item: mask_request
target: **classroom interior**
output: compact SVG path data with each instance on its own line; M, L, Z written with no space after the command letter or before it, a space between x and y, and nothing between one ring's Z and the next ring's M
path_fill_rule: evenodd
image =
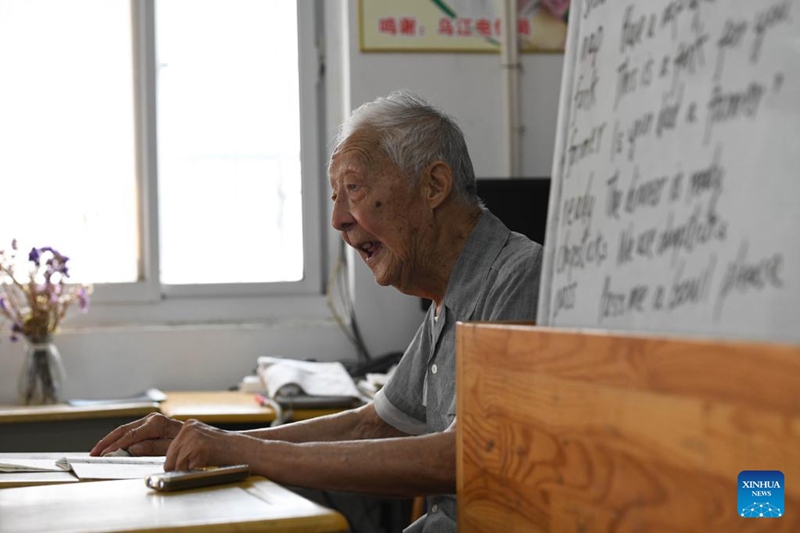
M424 317L424 301L375 284L371 273L351 251L342 253L340 236L330 227L331 207L325 164L340 122L359 105L402 88L415 92L455 117L465 134L477 177L484 181L509 178L537 178L538 205L546 208L563 59L562 53L526 54L520 57L519 108L514 111L523 135L518 141L525 144L512 171L505 141L507 124L507 76L497 53L423 52L365 52L360 49L360 1L286 2L297 13L297 54L302 125L304 231L312 249L306 243L305 286L268 295L239 293L182 296L159 291L146 297L115 293L96 283L86 313L71 312L57 332L57 343L66 375L58 395L59 400L130 398L152 388L166 391L171 401L181 403L181 393L215 394L235 388L245 376L253 375L259 355L358 363L360 353L334 318L327 301L332 272L342 258L346 263L344 278L363 342L373 358L402 353ZM87 441L105 433L112 425L147 413L135 410L105 419L59 418L4 420L1 452L86 451ZM368 509L360 523L350 518L354 531L398 531L412 520L411 502L351 501L340 495L339 509ZM24 342L10 342L7 324L0 346L0 404L11 407L19 403L18 382L27 350ZM155 2L136 1L131 4L135 43L146 55L158 14ZM223 427L252 427L252 407L239 400L230 408L237 414L222 416L217 424ZM488 186L486 194L512 199L519 191ZM81 31L51 28L54 36L67 39ZM510 208L508 216L525 221L527 213L518 206ZM263 32L274 32L281 21L271 20L262 24ZM145 259L140 265L140 277L153 276ZM537 233L542 234L544 211L537 214ZM2 238L20 238L10 226ZM258 243L259 229L252 227L251 241ZM281 261L281 250L275 249L273 261ZM144 226L140 239L147 240L149 228ZM80 257L65 250L75 265ZM184 3L181 8L190 15L193 7ZM141 75L149 66L136 62ZM153 170L140 162L141 174ZM217 102L223 109L228 103L224 97ZM277 47L266 53L281 54ZM224 7L217 14L225 19ZM237 98L234 90L227 100Z
M329 188L324 170L330 143L344 118L361 104L401 88L416 92L456 117L465 134L478 178L509 178L507 150L504 141L504 77L498 54L430 53L367 53L359 51L359 2L299 3L307 67L313 73L303 96L319 110L316 123L308 124L303 146L318 145L312 183L314 198L305 198L309 219L306 231L315 235L317 248L305 266L313 272L313 288L300 295L279 295L270 299L223 297L209 299L156 296L155 303L103 302L102 287L96 287L89 312L68 317L57 339L69 379L64 382L64 398L100 398L136 394L152 386L165 390L219 390L233 386L254 369L258 355L310 358L322 361L355 360L355 350L332 317L325 298L328 277L339 256L340 237L330 226ZM520 168L514 177L549 178L551 170L563 54L521 54L519 125L524 129ZM353 305L364 341L375 356L404 350L424 315L418 300L376 285L370 271L355 257L347 254ZM0 401L13 404L24 346L4 340L0 345L3 369L0 375ZM315 80L319 50L324 50L324 80ZM274 261L282 260L276 250Z
M301 151L301 231L302 279L275 283L171 284L158 277L165 254L159 247L159 225L170 218L159 201L157 125L162 108L156 88L159 71L169 67L157 59L158 0L130 0L129 9L135 87L136 265L135 279L120 284L95 284L87 313L70 312L55 337L65 372L58 400L103 400L167 392L167 399L88 416L60 404L48 412L19 408L18 383L26 357L26 342L11 342L8 326L0 330L0 464L8 452L79 451L118 423L159 411L181 420L196 418L234 430L269 424L281 415L238 389L254 377L261 356L344 363L348 369L384 370L400 357L425 317L427 302L377 285L370 271L330 225L332 210L326 164L340 124L360 105L403 88L420 95L455 118L464 133L480 187L490 208L515 229L547 243L544 225L553 175L564 171L564 138L557 137L561 108L571 103L563 88L571 65L562 50L530 51L509 57L496 51L409 49L366 42L363 27L375 0L323 0L288 2L296 29L298 118L286 131L298 132ZM459 531L795 531L800 523L791 510L800 500L793 481L800 473L799 435L800 345L787 313L766 313L750 326L738 315L734 335L703 334L702 324L684 335L649 327L589 330L516 324L465 324L457 330ZM338 495L326 502L348 517L352 531L400 531L424 511L422 499L395 501ZM786 477L786 515L771 521L743 520L736 510L737 473L780 470ZM254 247L262 234L256 223L226 228L225 211L209 206L205 218L225 228L213 238L224 240L225 231L246 234ZM386 7L387 13L372 21L379 32L398 34L407 15ZM779 290L766 296L791 309L796 273L783 271ZM765 12L777 26L796 0L772 1ZM580 0L585 19L612 7L603 0ZM319 511L319 531L341 531L341 518ZM484 9L489 2L435 2L436 9ZM0 209L0 239L15 239L13 220ZM216 112L242 108L235 86ZM337 411L313 408L288 413L291 421ZM197 261L219 261L212 243L197 252ZM22 495L3 499L0 483L0 509L24 504ZM244 270L260 267L246 261L247 249L231 260ZM177 208L194 200L190 192L171 204ZM0 49L3 41L4 0L0 0ZM265 261L284 261L277 246ZM782 74L770 93L781 97ZM282 21L270 19L264 31L273 31ZM770 338L770 319L782 333ZM225 20L225 6L209 18ZM798 254L789 243L786 263ZM172 21L174 29L187 23L178 17ZM279 43L268 54L286 53ZM583 53L597 45L584 40ZM223 21L234 35L236 22ZM517 0L509 5L539 4ZM287 101L274 101L276 111Z

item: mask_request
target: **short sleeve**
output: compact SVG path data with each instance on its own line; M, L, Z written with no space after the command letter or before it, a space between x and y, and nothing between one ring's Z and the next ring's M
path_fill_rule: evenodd
M430 350L430 338L431 332L427 318L420 327L390 379L378 393L375 398L374 405L376 412L382 420L403 432L416 435L425 433L427 425L425 407L422 402L425 376L425 366Z

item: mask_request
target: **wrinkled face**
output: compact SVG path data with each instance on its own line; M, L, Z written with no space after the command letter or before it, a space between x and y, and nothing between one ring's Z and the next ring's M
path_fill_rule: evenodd
M375 276L376 282L383 286L390 285L407 294L412 294L416 284L415 276L419 274L424 249L422 237L424 227L429 224L431 215L422 194L376 146L368 136L355 134L333 155L330 168L330 179L333 205L332 226L339 231L346 242L356 250Z

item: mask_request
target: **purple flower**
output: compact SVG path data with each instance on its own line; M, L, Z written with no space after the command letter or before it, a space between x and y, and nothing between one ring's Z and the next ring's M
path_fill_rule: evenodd
M7 311L8 309L5 298L1 297L0 298L0 309L4 310L2 311Z
M81 288L78 293L79 305L81 311L86 311L88 307L89 301L88 296L85 289Z
M52 253L55 259L62 263L66 263L69 259L69 257L65 256L52 247L47 246L40 249L41 252L48 252Z
M40 250L39 250L34 247L29 253L29 261L30 261L34 263L39 267L39 263L41 254Z
M18 250L18 244L17 239L13 238L11 242L11 246L13 250Z
M49 256L45 264L48 267L45 275L48 280L53 272L60 272L64 277L69 277L67 263L69 257L63 255L52 247L43 247L38 250L39 254L36 260L32 259L38 266L42 255L49 252Z
M10 340L15 343L18 339L18 333L22 333L23 329L21 324L22 323L16 322L12 325L11 330L12 332L10 336Z

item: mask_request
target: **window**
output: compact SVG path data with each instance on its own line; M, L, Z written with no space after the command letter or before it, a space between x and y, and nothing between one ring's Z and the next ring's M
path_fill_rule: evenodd
M95 283L96 301L158 301L162 298L261 296L281 294L319 294L322 287L319 176L317 61L314 3L293 1L221 0L0 0L0 155L0 247L16 238L25 245L52 246L71 256L73 279Z
M7 247L13 237L28 245L62 247L73 259L73 276L99 283L136 281L138 276L135 127L130 8L125 2L97 0L70 2L31 0L0 0L0 121L0 247Z
M161 281L166 284L208 284L215 283L301 281L303 275L298 64L296 2L265 2L261 0L220 1L216 0L160 0L156 2L157 117ZM197 261L197 250L220 257L221 261Z

